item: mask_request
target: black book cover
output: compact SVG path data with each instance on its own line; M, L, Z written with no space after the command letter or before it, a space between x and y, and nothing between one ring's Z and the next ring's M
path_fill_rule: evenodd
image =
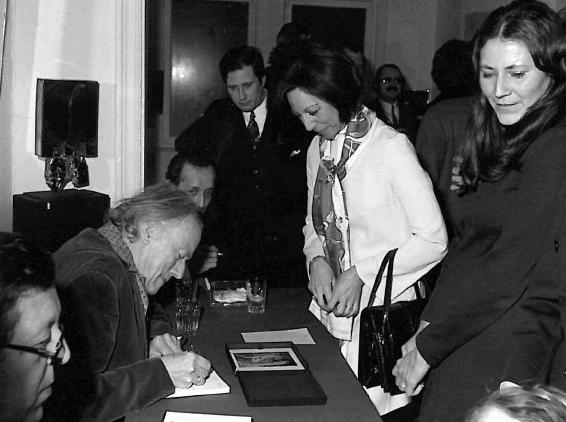
M309 369L307 364L294 344L289 342L279 342L277 343L235 343L226 345L226 350L231 364L238 378L249 407L321 405L326 403L327 397ZM238 369L238 364L234 361L233 351L242 349L253 350L259 350L272 349L285 351L291 349L303 369L263 370L259 367L252 370Z

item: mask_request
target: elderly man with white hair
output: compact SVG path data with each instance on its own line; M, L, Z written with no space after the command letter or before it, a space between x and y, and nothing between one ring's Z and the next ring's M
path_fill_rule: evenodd
M154 295L172 277L181 278L187 260L191 257L200 240L202 225L199 215L187 194L166 183L147 188L144 192L124 201L108 213L108 222L99 229L86 229L64 244L54 255L57 282L61 297L66 335L73 351L73 360L62 369L61 384L56 383L56 401L51 405L49 417L53 420L113 420L140 409L172 393L175 387L187 388L194 384L203 384L210 371L210 362L196 353L183 351L167 318L157 318L155 307L149 296Z

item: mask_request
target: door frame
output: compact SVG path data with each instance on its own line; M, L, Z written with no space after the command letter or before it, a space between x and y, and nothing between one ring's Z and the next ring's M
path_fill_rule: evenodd
M303 6L328 7L333 8L343 8L364 9L366 12L364 42L364 55L371 63L376 63L376 59L381 59L381 57L376 57L378 51L384 51L385 43L385 19L386 13L377 14L377 2L373 0L335 0L331 1L325 0L285 0L284 9L285 7L285 21L290 22L292 18L292 7L296 5Z
M119 1L115 3L117 8L116 15L119 22L116 22L116 37L118 41L116 56L116 94L115 157L115 192L118 199L132 196L142 190L144 186L144 147L145 113L144 109L145 93L145 0Z

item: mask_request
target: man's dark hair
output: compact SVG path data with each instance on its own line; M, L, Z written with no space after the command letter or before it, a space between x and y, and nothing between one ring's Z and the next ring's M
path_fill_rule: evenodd
M244 46L235 47L227 51L221 59L219 65L221 75L224 82L226 83L228 73L233 71L242 69L246 66L252 66L254 73L258 78L261 81L266 74L263 57L260 51L256 47Z
M432 78L439 90L444 91L451 88L458 87L471 87L475 80L472 59L472 47L470 43L462 40L453 39L446 42L437 50L433 59L431 74Z
M169 163L165 177L168 180L176 186L178 186L180 181L180 175L185 164L189 164L193 166L202 168L206 167L210 167L215 171L215 162L208 152L203 150L196 150L189 153L180 153L174 156Z
M309 28L305 25L299 22L288 22L282 26L276 37L276 45L278 46L282 44L294 44L311 41L312 37L312 34Z
M40 248L31 242L11 233L0 232L0 346L10 342L18 317L12 312L19 298L30 291L46 291L54 286L54 265L50 253Z

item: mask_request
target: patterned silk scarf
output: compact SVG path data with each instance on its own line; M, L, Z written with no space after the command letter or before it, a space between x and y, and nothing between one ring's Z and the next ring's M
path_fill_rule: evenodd
M322 243L326 258L333 271L336 278L351 265L349 250L349 227L345 193L342 188L342 181L346 175L345 164L361 144L361 140L368 132L370 128L370 119L363 111L359 111L348 124L339 162L335 165L333 157L324 157L326 142L334 142L321 139L319 141L319 147L321 159L314 187L312 206L312 217L315 230ZM336 191L342 194L336 195ZM337 199L342 203L336 203Z
M128 270L135 273L137 283L144 310L144 314L147 314L149 303L149 299L147 291L145 287L145 278L139 272L135 264L130 250L123 240L121 231L113 224L109 222L105 224L97 230L100 234L106 238L116 253L128 267Z

